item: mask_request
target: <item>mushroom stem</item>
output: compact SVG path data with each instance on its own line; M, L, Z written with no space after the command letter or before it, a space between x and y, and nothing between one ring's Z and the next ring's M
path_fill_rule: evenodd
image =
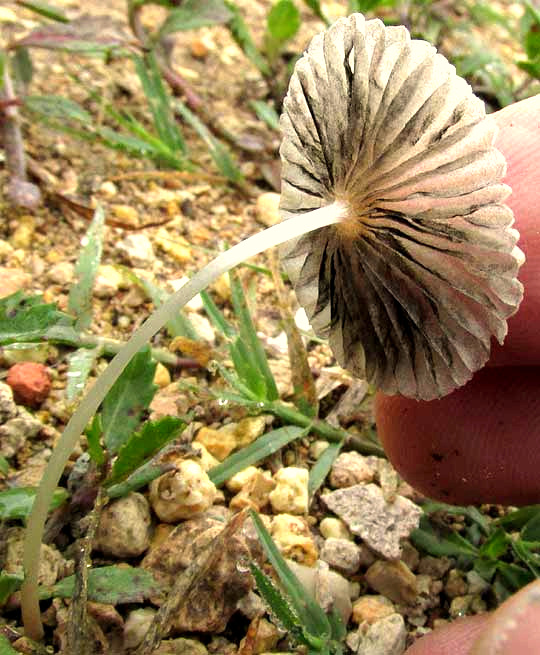
M190 300L220 276L242 262L270 248L307 233L338 222L344 217L346 210L344 204L335 203L279 223L248 238L216 257L153 313L134 333L126 344L116 355L85 396L69 421L51 457L39 486L26 529L23 561L25 577L21 592L21 607L26 636L36 640L42 639L43 631L40 618L38 594L38 580L40 547L49 506L55 489L78 439L103 400L133 356Z

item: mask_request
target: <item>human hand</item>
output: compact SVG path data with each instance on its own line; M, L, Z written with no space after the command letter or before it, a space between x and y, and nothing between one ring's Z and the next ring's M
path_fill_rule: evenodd
M514 191L506 203L513 209L521 238L519 244L527 258L518 276L525 288L524 298L518 313L509 320L509 332L504 346L494 345L488 366L475 374L471 382L441 400L426 402L379 394L376 400L376 409L378 432L389 457L400 474L411 484L429 497L456 504L494 503L518 505L540 503L540 113L540 94L495 113L500 130L496 144L506 157L508 164L506 181ZM494 614L464 619L419 640L405 655L515 655L540 653L540 581L530 585L503 604ZM505 634L504 643L497 648L494 638Z

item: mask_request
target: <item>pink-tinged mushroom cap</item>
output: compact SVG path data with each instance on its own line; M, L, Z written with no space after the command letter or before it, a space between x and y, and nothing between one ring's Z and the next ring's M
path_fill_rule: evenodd
M380 21L353 14L314 38L292 75L281 121L283 133L281 214L284 220L338 201L347 208L344 220L287 242L282 251L284 265L317 335L327 337L339 364L387 393L428 400L444 396L468 381L489 358L491 335L502 343L507 332L507 318L516 312L524 291L516 276L525 256L516 245L519 235L512 226L513 213L504 203L511 189L502 182L507 167L503 155L493 146L497 127L467 83L457 75L453 66L426 41L412 40L405 27L387 27Z

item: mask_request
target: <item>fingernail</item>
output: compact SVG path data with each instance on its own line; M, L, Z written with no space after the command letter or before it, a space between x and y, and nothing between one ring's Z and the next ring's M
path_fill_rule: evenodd
M540 580L537 580L521 590L497 609L491 618L485 630L473 646L470 655L520 655L524 653L540 653Z

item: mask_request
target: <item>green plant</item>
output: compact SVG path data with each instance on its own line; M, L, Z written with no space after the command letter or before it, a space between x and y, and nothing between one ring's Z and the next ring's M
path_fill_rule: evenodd
M474 570L490 584L500 603L513 593L533 580L540 577L540 505L535 505L512 511L499 518L491 519L474 507L464 507L452 506L441 503L430 502L424 505L424 515L421 520L420 527L411 534L412 543L422 551L437 557L447 556L456 558L459 568L466 570ZM460 533L447 526L444 517L458 517L462 526Z
M343 651L343 642L347 631L341 618L335 609L325 612L303 587L299 580L286 563L259 516L251 510L250 514L265 554L280 582L281 590L254 562L250 562L250 570L255 579L258 591L265 601L271 613L289 634L289 638L296 644L307 647L309 655L341 655Z

